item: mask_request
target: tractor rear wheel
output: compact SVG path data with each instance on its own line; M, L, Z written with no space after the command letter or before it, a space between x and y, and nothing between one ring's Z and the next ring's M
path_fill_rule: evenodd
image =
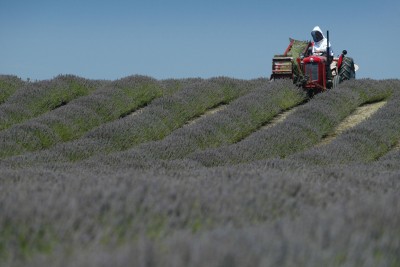
M340 81L341 82L345 80L355 79L355 68L353 59L350 57L344 57L342 64L339 71Z

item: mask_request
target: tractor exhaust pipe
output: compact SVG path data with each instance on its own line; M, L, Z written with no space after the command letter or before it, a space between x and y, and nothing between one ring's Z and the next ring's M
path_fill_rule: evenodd
M329 35L329 31L327 31L327 64L331 65L329 64L331 64L330 48Z
M330 48L329 35L329 31L327 31L327 53L326 57L327 57L326 63L326 67L327 81L329 84L332 79L331 71L330 66L333 59L330 55Z

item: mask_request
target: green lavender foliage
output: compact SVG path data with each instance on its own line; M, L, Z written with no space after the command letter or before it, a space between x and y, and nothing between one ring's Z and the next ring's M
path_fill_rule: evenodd
M70 75L60 75L53 79L49 80L26 83L25 82L21 88L17 83L15 87L19 88L0 106L0 130L6 129L15 124L20 123L65 105L74 99L87 95L98 87L104 81L93 81Z
M195 80L191 83L182 83L186 86L171 95L166 95L157 99L145 107L138 113L105 123L89 131L77 140L65 143L60 143L49 151L40 154L44 161L53 160L66 160L75 161L85 159L91 156L125 150L143 143L156 140L160 140L192 119L198 117L212 107L231 102L235 99L252 91L266 81L262 79L258 79L247 82L235 79L223 77Z
M21 87L25 86L25 82L16 76L8 75L0 75L0 104L4 103L11 95Z
M29 151L34 151L48 148L60 143L77 139L90 130L107 122L119 119L146 105L154 99L161 96L172 92L171 88L164 88L156 80L148 77L140 76L131 76L113 82L96 90L91 94L71 101L68 105L64 105L52 111L22 123L13 126L6 130L0 132L0 139L8 141L0 144L0 157L7 157L20 154Z

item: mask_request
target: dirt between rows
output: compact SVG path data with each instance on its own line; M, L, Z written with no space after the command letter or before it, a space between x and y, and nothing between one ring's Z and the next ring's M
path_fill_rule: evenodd
M400 150L400 143L399 143L394 147L394 151Z
M136 110L130 114L128 115L132 117L142 114L140 113L143 113L144 109L145 108L140 108Z
M382 101L378 102L364 105L359 107L349 116L338 125L333 132L324 138L318 145L319 146L325 145L331 143L335 138L346 130L356 126L357 125L371 116L387 103L387 101Z
M346 130L351 128L357 125L371 116L387 103L387 101L381 101L373 103L364 105L359 107L349 116L340 123L331 134L327 135L317 146L325 145L331 143L335 138ZM287 117L297 110L299 106L298 106L282 112L276 116L260 129L267 129L273 127L279 123L283 122ZM214 114L227 108L228 105L222 104L208 110L202 115L191 120L186 123L186 126L194 124L208 116ZM135 116L140 114L143 112L143 108L132 113L131 116ZM400 149L400 142L399 144L396 149Z
M223 110L227 108L228 105L226 104L223 104L219 105L214 108L212 108L208 110L203 114L202 115L191 120L186 123L186 125L191 125L196 123L203 118L216 113Z
M288 110L281 112L265 125L262 127L260 128L264 130L269 128L273 127L279 123L283 122L285 119L295 111L297 110L298 106L293 108L292 108Z

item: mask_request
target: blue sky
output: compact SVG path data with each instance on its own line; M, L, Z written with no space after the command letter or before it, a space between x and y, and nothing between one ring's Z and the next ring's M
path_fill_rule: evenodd
M72 74L91 79L116 79L134 74L147 75L158 79L171 78L228 76L236 78L247 79L271 76L271 58L285 50L289 37L304 40L311 39L310 31L318 24L324 31L329 30L332 46L337 56L344 48L360 67L357 78L371 78L375 79L400 78L399 60L400 22L400 0L364 1L321 1L319 5L314 1L220 0L130 0L0 0L0 74L13 74L25 79L39 80L50 79L60 74Z

